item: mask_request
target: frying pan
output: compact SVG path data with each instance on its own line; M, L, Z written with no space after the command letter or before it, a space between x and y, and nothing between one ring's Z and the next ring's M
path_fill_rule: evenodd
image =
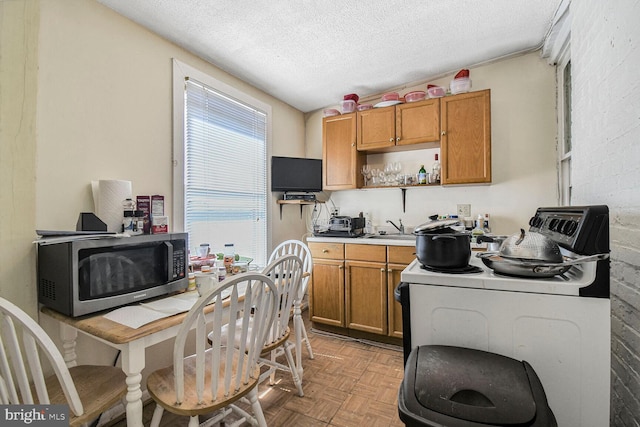
M501 274L523 277L547 278L562 274L569 270L571 266L578 264L608 259L609 255L608 253L572 258L566 257L561 263L551 263L540 261L530 260L520 260L502 257L499 252L486 252L475 255L481 259L486 266Z

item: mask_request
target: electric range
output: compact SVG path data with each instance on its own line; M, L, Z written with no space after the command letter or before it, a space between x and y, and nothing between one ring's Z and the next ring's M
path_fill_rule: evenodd
M610 267L608 259L572 266L566 273L548 278L501 276L473 255L469 265L479 267L480 271L462 274L428 271L415 259L401 274L402 282L396 290L396 298L401 302L403 313L403 337L405 360L413 347L431 344L450 345L487 351L529 362L539 375L551 406L560 426L609 426L610 388ZM529 222L529 229L553 239L559 246L564 256L572 257L609 252L609 230L608 207L601 206L539 208Z

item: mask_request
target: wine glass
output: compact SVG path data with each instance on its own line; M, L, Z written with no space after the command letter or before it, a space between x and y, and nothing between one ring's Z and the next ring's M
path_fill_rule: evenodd
M385 181L387 185L393 185L395 178L393 174L393 167L392 163L385 163L384 168Z
M393 162L392 167L393 173L395 174L397 183L401 183L401 181L402 175L401 177L402 166L400 162Z
M361 172L364 177L364 185L367 186L370 180L372 175L371 172L371 168L369 164L364 164L362 167L362 168Z

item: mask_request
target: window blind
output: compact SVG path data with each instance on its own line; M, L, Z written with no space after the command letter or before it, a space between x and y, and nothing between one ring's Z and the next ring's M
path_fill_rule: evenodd
M185 83L185 178L185 227L189 235L192 252L200 243L210 243L213 252L222 252L225 243L233 243L237 254L253 258L258 265L266 266L267 246L267 222L266 218L267 202L267 117L264 112L228 96L191 78L186 78Z

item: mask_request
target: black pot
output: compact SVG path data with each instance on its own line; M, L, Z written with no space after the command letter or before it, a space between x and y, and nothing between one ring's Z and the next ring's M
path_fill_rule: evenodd
M468 266L471 255L471 248L470 246L471 238L470 234L457 232L450 229L443 229L431 232L416 233L416 257L423 266L439 269L460 269Z

